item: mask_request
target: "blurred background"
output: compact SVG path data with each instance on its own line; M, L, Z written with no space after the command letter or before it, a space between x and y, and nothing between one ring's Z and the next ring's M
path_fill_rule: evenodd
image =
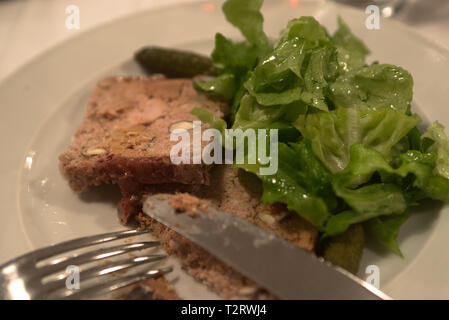
M70 37L103 23L114 20L115 18L151 8L179 3L198 2L198 0L0 0L0 81L34 56L44 51L48 48ZM301 1L316 1L321 2L334 1L363 8L370 4L375 4L382 8L383 15L403 22L411 27L414 31L444 47L449 50L449 0L277 0L285 2L285 5L298 6ZM64 26L67 15L65 11L68 5L75 5L80 8L81 16L81 28L69 30ZM217 0L211 0L205 3L198 4L204 10L217 10L221 2Z

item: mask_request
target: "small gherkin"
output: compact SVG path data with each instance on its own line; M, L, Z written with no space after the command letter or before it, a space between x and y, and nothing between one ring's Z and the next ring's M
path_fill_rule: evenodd
M151 46L145 47L136 52L134 58L148 73L161 73L168 77L190 78L199 75L216 75L216 71L213 64L212 60L208 57L199 54L173 49Z

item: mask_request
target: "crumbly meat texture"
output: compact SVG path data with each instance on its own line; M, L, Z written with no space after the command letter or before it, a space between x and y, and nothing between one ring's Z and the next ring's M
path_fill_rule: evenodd
M178 193L171 196L170 202L170 206L180 212L184 212L188 214L188 215L192 217L196 217L200 211L207 212L207 208L210 203L206 200L200 199L191 195L187 193Z
M141 213L136 217L140 224L141 228L151 228L153 232L162 242L167 253L175 255L179 258L184 269L193 277L197 280L202 282L220 295L224 299L276 299L265 290L257 286L257 284L242 275L197 245L159 223L158 223Z
M90 99L84 119L73 137L71 145L60 157L60 169L74 191L81 192L85 190L91 185L99 185L103 183L118 183L124 193L131 193L142 184L177 183L190 184L209 184L209 166L204 164L173 164L170 159L170 149L178 141L170 141L170 127L180 122L198 120L189 112L196 107L203 108L223 117L227 112L226 104L211 100L197 93L192 86L192 79L166 79L158 77L110 77L99 82Z
M201 199L207 199L210 204L268 230L300 247L310 251L314 250L315 245L319 232L309 223L295 213L288 211L283 205L265 205L260 202L262 187L259 180L254 176L241 170L233 170L231 166L223 165L214 168L211 173L212 185L208 187L204 186L184 186L180 185L162 186L156 190L145 190L150 193L165 192L187 192ZM173 231L153 220L141 212L136 218L142 228L151 228L155 236L159 238L168 252L178 257L186 271L196 279L206 284L219 294L223 299L274 299L275 297L249 279L240 274L205 250Z

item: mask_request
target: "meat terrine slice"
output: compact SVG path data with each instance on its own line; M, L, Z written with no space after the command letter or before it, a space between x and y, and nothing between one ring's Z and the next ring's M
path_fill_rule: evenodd
M253 175L240 170L235 170L229 165L220 165L213 168L211 174L211 186L160 185L157 189L150 185L146 190L149 194L166 193L176 194L177 203L183 199L187 202L184 207L191 207L192 196L199 198L199 203L206 201L224 211L255 224L274 233L278 237L282 238L303 249L313 252L318 238L318 230L294 212L289 211L286 207L280 204L269 205L261 203L260 199L263 191L261 182ZM184 269L197 280L202 282L219 294L224 299L272 299L276 298L258 285L194 243L142 213L136 215L136 219L142 228L152 229L155 236L161 240L167 252L179 258Z
M176 142L170 141L170 129L172 125L197 120L190 112L195 107L204 108L220 116L226 114L227 106L220 102L211 100L197 93L192 86L192 79L168 79L152 77L112 77L100 81L89 100L86 113L73 138L70 147L59 156L61 173L67 178L72 189L77 192L82 192L92 185L99 185L103 183L118 183L122 190L128 186L134 188L147 184L173 183L192 184L209 184L209 166L202 164L173 164L170 159L170 149Z

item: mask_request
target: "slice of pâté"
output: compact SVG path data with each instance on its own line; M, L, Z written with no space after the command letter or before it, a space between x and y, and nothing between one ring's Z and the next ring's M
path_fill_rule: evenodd
M166 79L158 77L112 77L100 81L90 98L84 118L77 130L68 149L60 155L60 169L74 191L82 192L92 185L97 186L104 183L119 184L124 192L133 192L129 188L134 189L146 184L176 183L189 184L209 184L209 166L204 164L173 164L170 159L170 150L177 141L170 141L170 129L173 125L190 123L197 118L189 113L194 108L203 108L220 116L226 113L227 106L223 103L211 100L197 93L192 86L192 79Z

